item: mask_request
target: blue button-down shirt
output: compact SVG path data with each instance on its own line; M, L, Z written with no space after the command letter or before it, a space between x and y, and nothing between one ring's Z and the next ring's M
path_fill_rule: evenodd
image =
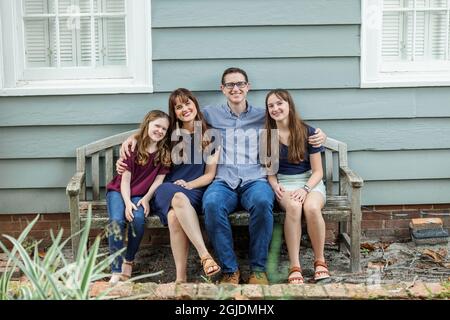
M259 139L260 129L264 128L265 110L261 108L256 108L248 104L247 110L238 115L235 114L226 103L218 106L207 106L201 109L206 120L212 128L219 130L222 138L222 144L221 159L217 169L216 180L223 180L233 189L255 180L266 180L266 172L259 162L258 153Z

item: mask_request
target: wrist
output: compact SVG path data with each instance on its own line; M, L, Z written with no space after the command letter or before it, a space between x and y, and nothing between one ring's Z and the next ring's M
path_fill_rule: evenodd
M304 190L308 193L312 192L311 191L311 187L307 184L306 184L301 188Z

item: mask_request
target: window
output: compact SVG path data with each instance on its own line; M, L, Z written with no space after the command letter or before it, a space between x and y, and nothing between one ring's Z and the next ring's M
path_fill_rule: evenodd
M450 85L450 65L449 26L450 0L363 0L362 4L361 55L361 87L427 86Z
M151 43L150 0L2 0L0 4L0 44L3 48L0 52L0 91L2 95L69 94L98 93L151 92Z

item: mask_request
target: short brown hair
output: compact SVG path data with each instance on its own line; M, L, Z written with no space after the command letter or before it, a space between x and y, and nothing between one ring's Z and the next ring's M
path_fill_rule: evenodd
M225 76L229 74L235 73L239 73L243 75L245 79L246 82L248 82L248 78L247 74L243 69L236 67L229 67L231 68L227 68L223 73L221 80L222 85L226 84L225 83Z

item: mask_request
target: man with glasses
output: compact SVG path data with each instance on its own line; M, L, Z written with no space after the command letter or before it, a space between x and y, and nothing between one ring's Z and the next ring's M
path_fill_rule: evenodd
M203 197L203 212L205 216L206 231L221 265L223 273L221 283L239 284L240 278L240 273L233 245L232 230L228 216L240 207L249 212L249 234L250 242L249 255L251 272L248 284L268 284L267 276L265 271L269 247L272 235L274 194L266 178L266 171L257 161L259 143L251 139L252 134L257 132L264 127L265 109L255 107L248 103L247 96L250 86L246 72L242 69L233 67L225 70L221 80L221 90L227 99L227 103L217 106L206 106L202 110L206 121L214 128L219 130L223 138L222 143L222 160L218 166L215 180L207 189ZM314 145L320 145L325 141L326 136L319 128L317 133L308 141Z

